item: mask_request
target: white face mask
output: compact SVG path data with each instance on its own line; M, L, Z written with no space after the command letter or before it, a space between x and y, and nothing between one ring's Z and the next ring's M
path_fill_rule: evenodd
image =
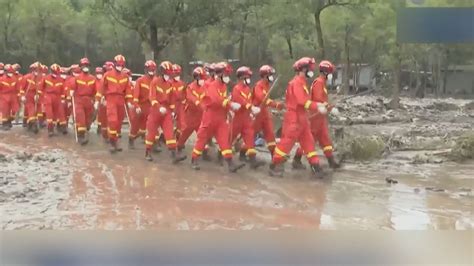
M246 78L244 81L246 85L250 85L251 81L251 79L250 78Z
M117 71L121 72L123 69L123 67L121 66L117 66L115 67Z
M201 80L197 80L199 81L197 82L199 86L203 86L205 82L204 80L200 79Z
M129 77L129 82L132 82L132 77Z
M166 81L168 81L170 77L169 76L165 74L164 76L163 74L163 79Z
M83 67L82 70L83 72L88 73L89 72L89 68L87 67Z
M59 76L63 79L66 79L67 75L66 77L66 74L62 74Z
M78 73L74 72L72 73L73 77L77 77L80 75Z
M98 74L95 76L99 79L102 79L103 75L102 74Z
M306 75L308 78L312 78L314 76L314 72L310 70L311 71L307 71L306 73Z
M222 80L225 84L228 84L230 81L230 77L226 76L224 76L223 75Z
M8 78L9 77L12 77L13 75L13 73L7 73Z
M327 80L331 82L333 78L333 74L331 73L327 75Z
M36 76L38 75L38 72L34 71L36 72L33 72L33 75Z
M155 72L151 71L146 72L148 73L148 75L152 76L155 74L153 73Z
M269 75L271 76L268 76L268 80L271 82L275 81L274 80L274 76L273 75Z
M180 81L180 76L176 76L174 77L175 81Z
M54 78L57 78L57 74L52 74L50 75Z

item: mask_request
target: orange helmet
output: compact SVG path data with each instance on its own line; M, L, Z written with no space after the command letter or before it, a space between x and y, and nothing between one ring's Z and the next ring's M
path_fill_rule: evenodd
M15 69L14 69L13 65L9 64L5 64L7 65L4 65L4 70L8 73L15 73Z
M103 68L108 71L112 69L113 69L114 65L115 64L111 61L106 61L104 64Z
M208 78L207 74L204 68L202 67L196 67L193 71L193 75L194 79L200 79L204 80Z
M60 74L61 67L57 64L52 64L50 67L52 73L56 74Z
M245 66L242 66L238 68L236 72L237 78L249 78L251 77L253 73L249 67Z
M173 71L174 75L178 76L179 75L182 73L182 69L180 65L176 64L173 64Z
M104 73L104 69L101 67L96 67L95 69L95 73L98 74L103 74Z
M60 70L60 74L67 74L69 70L69 69L65 67L61 67Z
M157 66L155 62L152 60L147 60L144 65L145 69L148 71L155 71Z
M81 71L81 70L78 64L74 64L70 66L69 70L73 73L80 73Z
M164 61L160 64L159 69L161 74L168 75L173 75L173 64L169 61Z
M327 60L324 60L320 62L319 67L319 71L326 74L329 74L334 72L334 66L331 62Z
M13 64L12 67L13 67L15 71L19 71L21 69L21 65L17 63Z
M38 62L34 62L36 63L32 63L29 67L29 68L31 71L38 70L40 67L40 63Z
M216 74L220 74L231 75L233 70L232 66L229 63L225 62L220 62L215 64L214 69L216 73Z
M293 69L296 71L301 71L305 69L309 70L314 71L315 67L315 59L313 58L307 57L303 57L296 61L293 65Z
M272 66L268 65L264 65L260 67L259 72L260 77L263 77L275 74L276 72L274 68Z
M116 66L120 66L124 67L126 62L125 57L123 55L119 54L114 57L114 61Z
M0 63L0 70L3 70L5 66L5 64L1 62Z
M83 66L85 65L89 66L90 64L90 62L88 58L82 58L80 61L79 66Z

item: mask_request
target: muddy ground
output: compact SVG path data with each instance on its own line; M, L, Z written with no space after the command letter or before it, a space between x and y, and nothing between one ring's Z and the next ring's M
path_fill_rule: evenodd
M144 143L137 143L137 150L129 151L126 147L126 133L122 140L124 152L110 156L106 146L98 136L91 134L91 142L84 148L75 144L72 134L48 138L45 131L36 136L17 126L9 132L0 131L0 197L2 229L164 229L181 230L212 229L270 229L293 228L348 229L473 229L474 165L472 159L463 162L451 161L446 155L460 135L473 130L474 112L470 102L450 99L439 101L402 99L402 109L397 111L388 110L384 104L388 100L372 96L354 98L339 104L341 115L332 118L333 129L337 129L336 146L342 156L342 142L356 135L381 135L387 144L381 157L367 161L361 161L356 158L345 158L344 168L335 172L328 171L325 180L312 180L306 171L293 172L287 167L286 177L282 179L268 177L266 167L255 171L243 170L237 174L228 174L225 168L218 166L215 162L203 163L201 172L191 171L189 160L176 167L170 164L166 152L155 156L155 162L149 163L143 159ZM270 155L261 148L260 158L268 160Z

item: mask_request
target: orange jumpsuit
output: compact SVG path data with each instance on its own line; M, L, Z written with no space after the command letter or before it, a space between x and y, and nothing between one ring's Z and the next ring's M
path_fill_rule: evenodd
M76 86L75 83L77 77L71 76L73 75L68 75L66 78L66 80L64 82L66 99L69 101L71 100L70 95L70 91L72 87ZM64 106L64 110L66 121L68 122L70 117L72 113L72 106L68 106L68 104L65 104Z
M229 141L229 125L227 122L227 117L230 106L230 101L227 97L226 85L220 80L215 80L206 86L207 90L203 100L205 108L200 127L197 133L197 140L194 147L192 155L193 160L194 160L201 156L205 148L206 144L211 138L215 136L223 157L230 160L233 156Z
M265 78L258 81L255 86L253 96L253 105L261 108L261 111L255 118L253 125L255 133L263 131L264 136L268 149L272 154L276 145L275 138L273 122L272 117L267 107L276 108L280 108L280 103L267 98L265 101L265 99L269 91L270 85L269 81Z
M78 77L75 78L75 84L69 89L74 92L74 108L76 123L77 130L78 134L83 135L86 130L89 130L92 123L93 107L94 96L96 95L96 78L89 74L85 73L81 73Z
M145 135L146 131L146 126L147 120L150 110L151 104L149 98L150 90L150 86L154 76L144 75L137 80L133 89L133 102L135 106L141 108L141 112L142 113L138 114L133 110L131 116L133 117L132 126L130 130L130 137L135 138L140 135Z
M288 155L296 142L299 142L308 159L309 163L313 165L319 164L319 160L314 148L314 140L310 128L307 112L309 110L313 111L317 110L317 106L316 102L310 100L309 92L306 83L305 77L299 76L295 76L289 83L286 92L286 101L287 111L284 116L282 137L280 143L276 146L272 160L274 164L279 164L285 161Z
M161 75L153 79L150 85L150 92L149 99L151 103L151 109L148 117L146 126L147 130L145 143L147 152L151 150L155 140L158 129L161 126L168 150L175 150L177 143L173 133L172 109L170 108L174 105L173 88L170 82L165 81ZM160 113L159 108L161 107L167 108L167 112L164 114Z
M177 81L173 79L172 84L174 92L175 105L176 123L176 134L178 138L182 131L184 127L185 120L184 115L184 110L186 99L186 84L181 80Z
M106 110L108 130L108 137L112 144L115 144L121 131L122 122L125 116L125 98L127 91L130 87L128 75L114 69L104 74L103 81L103 85L99 89L96 95L96 100L100 101L103 95L105 96L106 104Z
M204 108L203 103L203 99L205 95L205 85L199 86L197 81L192 81L188 86L186 93L186 103L184 109L184 126L182 131L179 137L177 146L180 149L184 148L186 142L193 132L197 132L201 123Z
M19 111L18 94L18 90L17 79L15 76L9 77L5 73L0 79L0 111L2 124L12 120L13 116L12 115Z
M32 123L36 122L37 118L37 105L34 98L38 90L38 86L42 79L41 74L36 75L36 76L32 73L28 73L23 77L23 81L21 83L20 92L21 96L25 96L26 100L24 110L24 115L27 119L27 123Z
M255 135L254 131L252 118L250 116L252 104L252 95L250 87L241 80L234 86L232 93L232 100L240 104L241 108L235 112L235 115L232 121L232 130L231 143L233 143L236 138L239 134L242 136L246 150L246 156L253 157L257 154L254 145L254 139Z
M329 158L333 156L333 148L329 133L327 114L321 114L317 113L310 120L311 131L313 136L314 140L318 142L326 157ZM315 79L312 85L311 96L311 100L322 104L326 105L329 113L333 107L328 104L328 97L327 90L325 86L326 82L326 78L320 76L316 79ZM303 152L300 147L296 153L300 156Z
M60 124L58 125L65 126L66 124L64 104L61 102L65 100L64 86L64 82L58 75L55 79L52 75L48 75L43 78L40 84L38 93L41 95L41 101L44 107L45 112L49 130L52 130L55 122Z

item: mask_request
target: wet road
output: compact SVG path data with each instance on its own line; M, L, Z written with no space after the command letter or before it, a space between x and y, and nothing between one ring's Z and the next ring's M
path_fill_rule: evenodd
M459 229L472 228L474 219L472 215L474 163L456 164L452 163L413 165L390 158L372 164L346 164L342 170L330 173L325 180L313 180L307 177L308 171L288 172L284 179L271 178L267 174L266 167L257 171L243 170L237 174L231 174L213 162L203 163L201 171L192 171L188 160L177 166L171 165L166 151L155 156L155 162L149 163L143 159L144 144L137 143L137 150L129 151L126 147L126 136L122 137L124 152L116 155L109 155L106 144L93 134L90 142L85 148L75 144L72 136L59 136L49 139L44 131L37 136L28 135L20 127L8 132L0 132L0 154L8 155L6 160L0 160L0 202L2 210L2 229L170 229L185 230L208 229L279 229L283 228L340 229ZM396 179L399 184L387 184L386 178ZM31 153L32 158L23 158L23 152Z

